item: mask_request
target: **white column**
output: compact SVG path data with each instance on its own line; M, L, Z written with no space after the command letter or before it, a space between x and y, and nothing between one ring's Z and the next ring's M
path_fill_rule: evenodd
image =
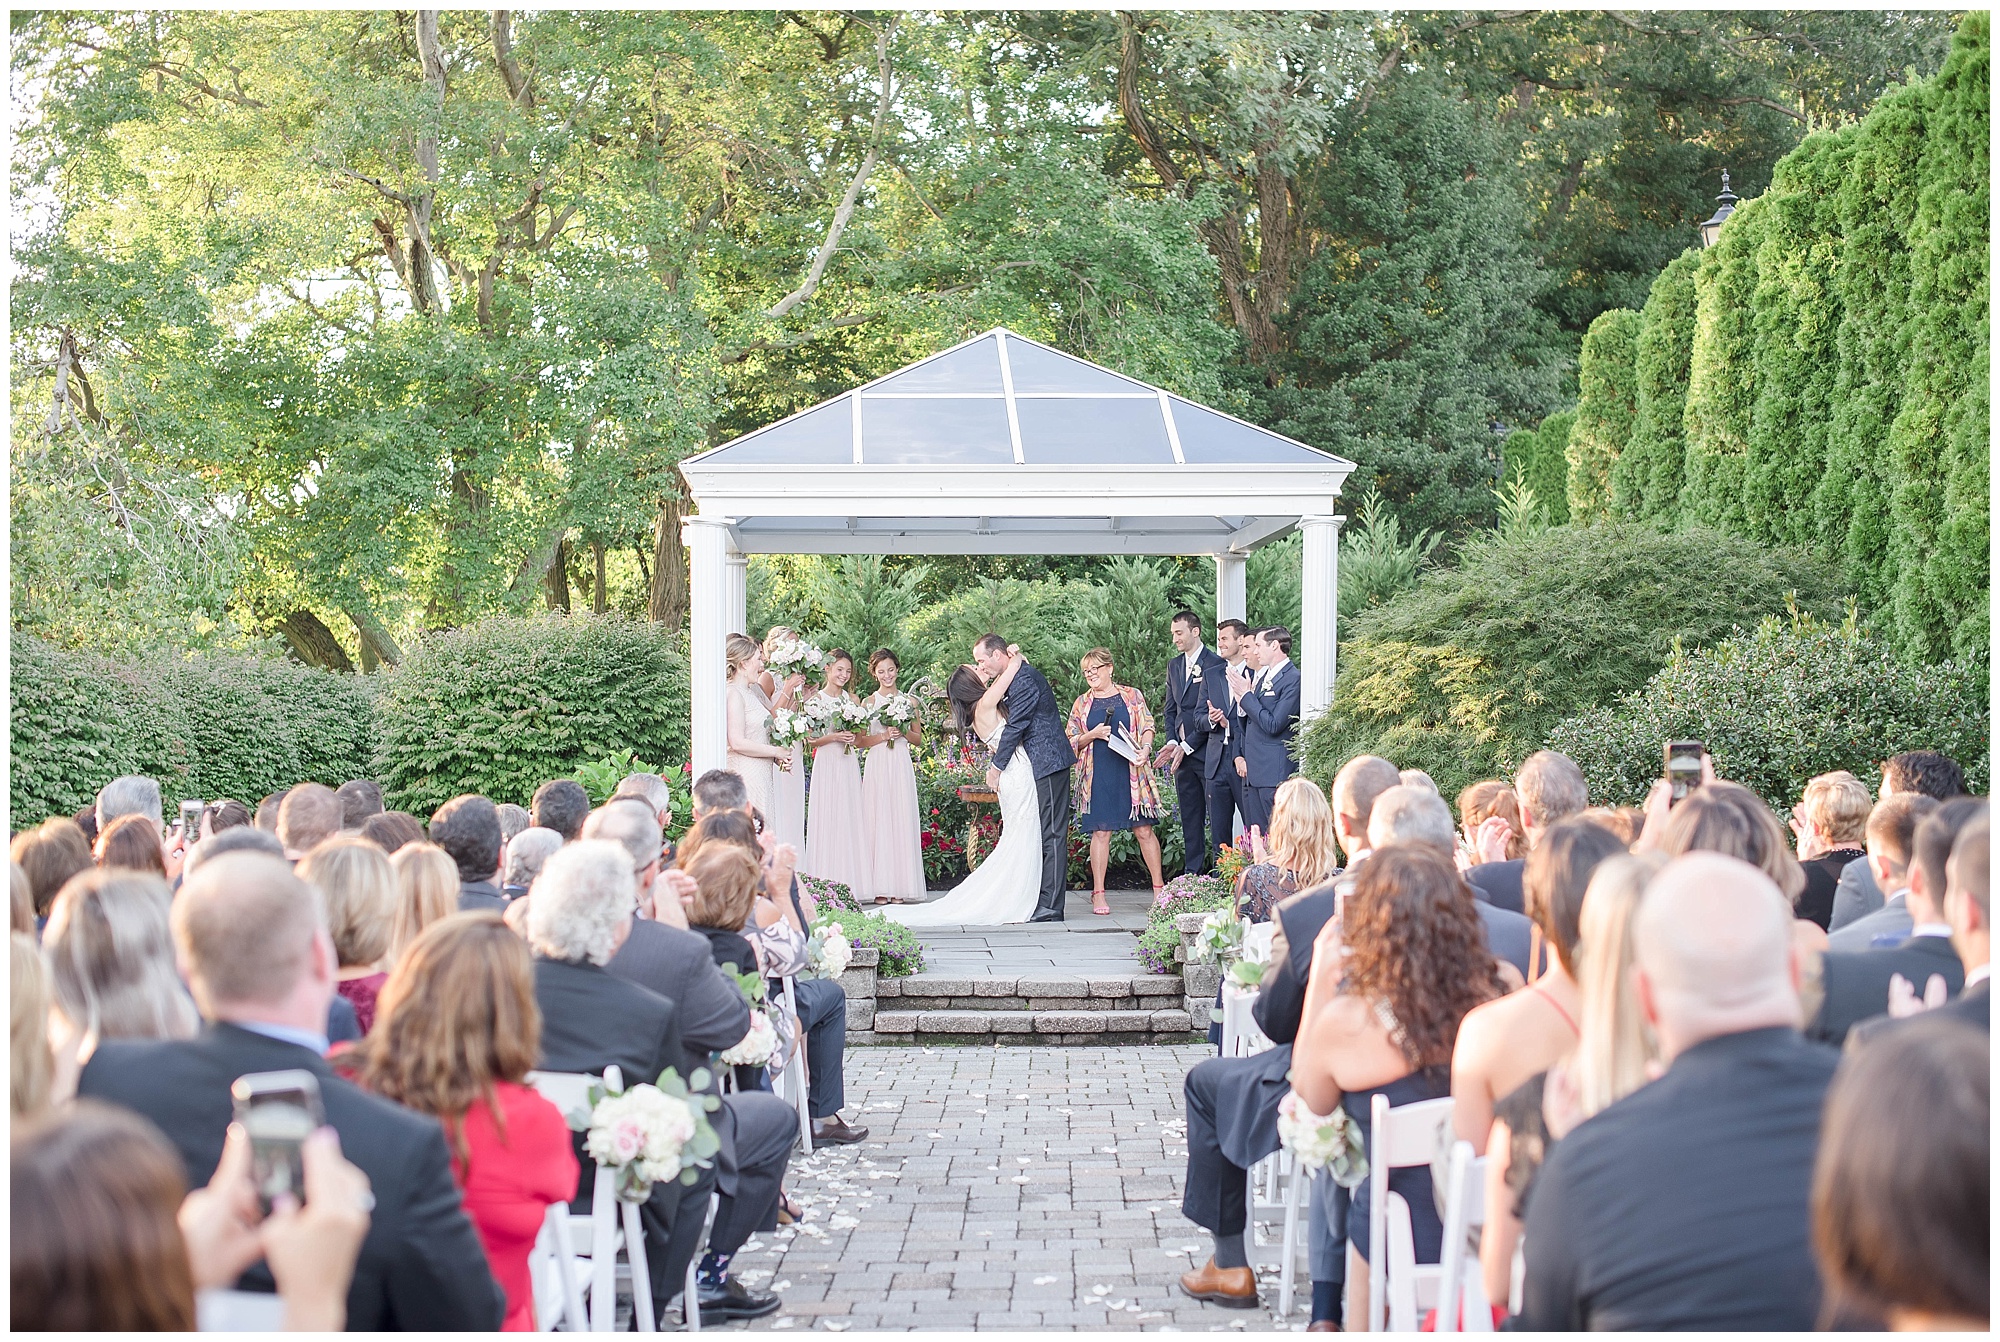
M747 556L734 552L725 554L726 581L725 588L725 632L740 632L748 634L747 623Z
M728 519L694 515L683 522L683 540L690 552L690 618L691 756L695 775L724 766L726 751L725 686L725 643L728 613L727 572Z
M1216 569L1215 599L1217 624L1226 619L1246 620L1246 556L1232 553L1217 553L1215 557Z
M1296 631L1301 679L1301 712L1306 718L1324 709L1331 702L1335 672L1337 628L1338 572L1337 544L1340 527L1346 518L1338 515L1309 515L1299 518L1303 555L1301 629Z

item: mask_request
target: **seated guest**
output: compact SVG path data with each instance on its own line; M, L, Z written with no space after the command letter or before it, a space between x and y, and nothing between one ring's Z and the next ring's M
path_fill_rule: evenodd
M317 891L280 860L238 852L209 861L183 884L170 915L180 963L208 1026L197 1038L181 1041L104 1041L82 1072L79 1093L123 1105L152 1120L177 1149L191 1182L207 1182L216 1169L233 1115L230 1085L245 1073L299 1069L316 1076L328 1123L339 1133L341 1154L368 1175L376 1203L347 1297L346 1324L351 1330L495 1330L505 1307L452 1180L445 1137L435 1121L369 1094L337 1077L324 1060L328 1004L334 997L336 962ZM254 1267L244 1281L252 1289L270 1289L268 1272Z
M389 956L392 962L425 928L457 911L460 871L444 849L427 842L415 842L398 849L389 860L397 880L398 894L393 918Z
M94 802L81 807L71 818L72 823L76 824L84 835L87 846L94 846L97 833L96 808Z
M237 826L201 840L188 849L183 866L183 878L191 876L200 864L231 852L253 852L283 859L285 855L282 844L270 832L250 826Z
M1370 848L1380 848L1395 844L1424 846L1445 855L1453 854L1453 829L1449 812L1438 793L1401 784L1376 798L1367 827ZM1474 909L1481 922L1489 951L1502 963L1501 973L1511 990L1527 980L1533 955L1533 925L1527 917L1476 899Z
M1872 801L1864 785L1850 772L1841 770L1817 776L1808 782L1800 801L1793 809L1790 826L1796 840L1796 855L1806 875L1806 886L1794 911L1826 931L1830 926L1836 892L1847 864L1865 857L1865 828Z
M333 790L317 783L302 783L286 792L277 812L276 833L290 861L297 862L310 850L344 828L345 806Z
M1951 759L1935 751L1920 750L1901 753L1882 763L1878 798L1884 801L1896 796L1924 796L1940 803L1967 794L1963 770ZM1849 863L1843 872L1836 894L1829 930L1838 930L1884 906L1886 889L1880 886L1870 865L1857 860Z
M531 816L527 809L510 803L496 804L495 811L501 829L503 848L522 832L531 826Z
M583 838L609 840L624 847L636 869L636 915L629 936L605 967L614 975L675 999L681 1022L685 1078L705 1069L710 1074L709 1093L719 1093L719 1078L711 1055L741 1043L750 1028L750 1009L745 997L714 961L707 940L689 929L679 889L695 890L695 882L682 871L662 871L662 828L652 806L629 796L616 798L592 813L583 826ZM765 1316L780 1307L777 1296L755 1292L728 1275L729 1261L754 1230L775 1228L781 1185L797 1132L796 1114L787 1102L768 1092L746 1090L723 1097L722 1108L712 1117L721 1145L717 1159L717 1188L723 1197L698 1274L699 1306L704 1323Z
M414 816L402 811L384 811L363 821L359 829L362 836L378 844L386 853L393 855L407 844L424 842L426 837L422 824Z
M343 818L341 828L346 831L358 831L368 818L384 812L382 791L379 784L371 780L351 780L341 784L334 792L342 804Z
M11 932L24 933L32 937L37 929L33 903L27 876L18 863L10 862Z
M750 805L746 786L741 775L726 769L710 769L695 780L692 792L693 820L698 821L707 815L718 811L747 810Z
M548 857L564 844L563 836L554 830L541 827L528 827L519 831L507 841L503 866L503 893L511 901L526 893Z
M671 790L666 780L656 773L635 772L624 776L615 790L614 797L637 799L651 809L663 827L672 823L673 811Z
M1964 983L1964 968L1951 941L1951 927L1942 911L1951 849L1961 829L1984 814L1985 801L1967 798L1944 804L1923 819L1916 828L1904 905L1912 920L1910 936L1896 943L1858 951L1828 951L1820 963L1821 1002L1806 1026L1808 1036L1836 1045L1843 1044L1850 1029L1860 1022L1884 1014L1890 1007L1892 980L1900 977L1928 1001L1938 1002L1956 995Z
M1182 1276L1181 1287L1190 1296L1234 1308L1256 1308L1257 1283L1241 1247L1248 1214L1244 1196L1246 1170L1278 1149L1277 1108L1290 1089L1288 1078L1305 998L1315 939L1335 910L1334 883L1327 883L1283 901L1274 908L1272 956L1251 1016L1275 1046L1246 1058L1220 1057L1197 1063L1184 1082L1189 1145L1182 1213L1214 1234L1216 1250L1208 1265ZM1359 756L1345 764L1334 780L1331 799L1336 838L1349 857L1350 870L1366 858L1370 818L1379 797L1401 783L1395 765L1377 756ZM1314 1197L1308 1234L1313 1248L1312 1329L1337 1330L1341 1316L1340 1284L1344 1279L1345 1189ZM1329 1178L1314 1185L1336 1189Z
M1517 799L1508 783L1498 780L1486 780L1469 785L1458 794L1457 804L1460 820L1460 836L1457 848L1462 869L1478 863L1478 833L1488 817L1497 816L1508 824L1504 839L1496 836L1497 852L1504 855L1497 860L1510 861L1524 859L1528 851Z
M1523 1330L1807 1330L1819 1318L1819 1285L1808 1244L1808 1197L1821 1109L1838 1055L1801 1039L1792 955L1790 902L1765 873L1736 858L1698 851L1671 861L1645 892L1635 930L1635 989L1668 1069L1662 1077L1615 1102L1565 1135L1544 1162L1527 1209Z
M1417 768L1407 768L1399 771L1400 785L1414 786L1426 789L1438 795L1438 789L1434 779L1424 770Z
M1956 1001L1942 1009L1945 1013L1990 1031L1990 822L1982 816L1960 832L1947 865L1947 882L1944 912L1965 972L1963 990Z
M150 820L157 835L165 830L163 806L159 782L148 776L128 775L113 779L98 795L94 810L95 822L92 843L116 820L126 815L140 815Z
M425 930L409 947L379 997L379 1027L339 1064L343 1073L375 1093L439 1120L452 1152L452 1172L507 1302L503 1331L536 1330L528 1258L549 1206L573 1197L580 1172L564 1114L525 1083L540 1054L541 1017L535 1001L533 968L526 944L491 913L449 916Z
M1826 1098L1824 1124L1812 1186L1812 1240L1828 1294L1827 1316L1866 1316L1900 1332L1987 1331L1990 1326L1990 1061L1987 1034L1939 1011L1909 1022L1845 1060Z
M1319 787L1306 777L1295 777L1278 786L1268 839L1263 845L1263 854L1240 874L1234 893L1238 914L1254 923L1268 922L1273 908L1284 899L1329 880L1340 869L1331 809Z
M92 847L75 821L59 817L46 820L38 827L13 836L11 850L13 861L21 866L28 879L36 917L45 920L56 895L69 878L93 866Z
M620 845L603 840L579 840L550 857L530 893L525 916L526 939L535 958L535 997L542 1016L540 1071L599 1074L612 1064L619 1067L626 1085L656 1082L664 1071L686 1066L677 1002L612 974L605 967L629 935L637 902L631 855ZM716 1189L716 1170L700 1168L694 1181L656 1184L640 1210L655 1310L662 1309L675 1296L700 1245L710 1195ZM575 1140L582 1167L576 1205L587 1209L593 1192L596 1165L584 1155L580 1133Z
M196 1009L175 968L167 889L159 877L118 869L106 869L80 874L66 885L53 906L44 938L53 991L52 1035L87 1049L100 1039L191 1039L201 1027Z
M375 844L357 835L338 835L317 845L297 866L298 875L320 890L338 962L336 991L354 1007L358 1029L365 1036L374 1020L376 999L388 977L384 964L390 950L399 891L390 861Z
M1901 817L1909 832L1906 861L1899 877L1883 870L1892 883L1881 888L1891 891L1882 907L1842 927L1827 939L1830 951L1855 951L1898 944L1910 935L1915 922L1906 897L1909 889L1930 875L1917 865L1917 836L1924 824L1934 816L1950 815L1948 830L1954 834L1972 819L1983 803L1968 797L1940 803L1925 797L1900 794L1879 805L1886 808L1892 802L1911 809ZM1902 827L1893 816L1885 829L1885 837L1892 843ZM1927 891L1933 904L1939 901L1937 890ZM1870 840L1872 854L1875 842Z
M1552 825L1526 859L1523 876L1525 905L1543 940L1553 950L1553 963L1532 985L1471 1011L1461 1025L1452 1061L1453 1120L1457 1137L1470 1142L1476 1154L1486 1154L1495 1102L1569 1054L1579 1041L1580 993L1576 978L1577 942L1583 901L1592 875L1601 863L1626 853L1617 836L1578 815Z
M151 819L136 815L128 815L115 820L100 832L94 855L97 867L155 874L165 880L168 876L168 867L158 828Z
M251 826L252 814L244 803L231 799L220 799L208 804L204 809L200 837L206 838L233 828Z
M50 1041L48 970L41 951L31 935L16 932L11 936L10 1019L10 1117L15 1121L39 1116L55 1103L68 1100L74 1076L64 1078L67 1083L58 1092L53 1051Z
M1647 882L1665 862L1658 854L1612 856L1594 870L1582 903L1576 947L1579 1006L1577 1047L1567 1056L1499 1098L1487 1140L1486 1219L1480 1237L1481 1272L1488 1300L1502 1305L1510 1298L1514 1259L1533 1182L1550 1148L1578 1123L1647 1082L1646 1069L1657 1057L1630 978L1634 959L1632 927Z
M1715 852L1740 859L1764 871L1794 908L1805 886L1805 876L1784 829L1770 809L1756 793L1736 783L1711 779L1688 794L1660 823L1660 814L1668 808L1665 782L1657 783L1648 799L1649 821L1659 850L1670 858L1696 851ZM1812 922L1795 915L1794 942L1800 948L1820 949L1826 937Z
M1292 1088L1310 1111L1327 1115L1343 1107L1367 1141L1377 1094L1397 1107L1449 1094L1452 1052L1465 1013L1505 992L1476 914L1474 898L1447 851L1420 845L1394 845L1373 850L1347 899L1342 919L1329 921L1316 940L1299 1037L1293 1051ZM1417 1262L1439 1261L1443 1232L1428 1164L1386 1172L1390 1189L1409 1203ZM1347 1227L1349 1307L1355 1320L1368 1317L1369 1182L1352 1189Z
M278 814L286 793L279 791L268 795L261 800L256 810L253 823L256 827L274 835L277 833Z
M576 839L591 808L590 800L581 785L571 778L546 781L538 787L531 801L529 825L555 830L566 843Z
M1566 755L1544 749L1531 755L1518 770L1512 786L1520 807L1522 833L1529 850L1549 826L1584 809L1588 794L1582 772ZM1481 899L1514 913L1523 913L1521 876L1523 860L1502 857L1512 829L1496 816L1483 821L1477 836L1477 862L1466 875Z
M189 1194L176 1154L153 1126L115 1106L85 1101L16 1133L11 1154L12 1244L11 1325L18 1331L194 1331L197 1291L229 1286L247 1263L261 1256L277 1279L287 1331L341 1331L356 1253L369 1224L367 1176L343 1159L324 1132L306 1140L303 1156L307 1200L260 1219L247 1138L231 1139L229 1156L208 1187Z
M450 799L434 813L428 827L430 839L455 861L460 881L458 910L503 912L508 902L498 883L501 878L502 842L500 825L493 801L482 796L467 794Z
M1640 807L1588 807L1579 814L1613 833L1628 850L1637 841L1643 831L1644 813Z
M1908 924L1904 899L1917 826L1939 803L1921 794L1901 794L1880 800L1872 809L1864 830L1865 856L1862 864L1870 870L1870 884L1879 892L1888 891L1886 899L1877 899L1875 911L1865 917L1883 914L1858 935L1850 930L1862 917L1853 918L1844 925L1836 915L1828 940L1828 950L1845 951L1867 949L1877 931L1896 936L1906 935Z

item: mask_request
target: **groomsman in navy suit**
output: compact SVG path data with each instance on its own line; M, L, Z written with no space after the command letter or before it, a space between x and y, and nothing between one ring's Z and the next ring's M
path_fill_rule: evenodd
M1222 829L1211 834L1207 822L1212 810L1210 753L1226 745L1223 727L1211 723L1210 705L1228 703L1225 660L1202 643L1200 618L1185 608L1175 614L1170 627L1178 655L1169 662L1160 736L1165 742L1154 762L1173 776L1184 839L1184 873L1206 872L1212 867L1215 843L1227 841L1227 818Z
M1243 812L1245 823L1268 832L1277 787L1298 770L1292 744L1301 706L1301 675L1289 658L1291 631L1279 625L1254 631L1248 659L1258 668L1255 678L1243 673L1232 673L1229 681L1240 733L1240 756L1235 767L1244 784Z

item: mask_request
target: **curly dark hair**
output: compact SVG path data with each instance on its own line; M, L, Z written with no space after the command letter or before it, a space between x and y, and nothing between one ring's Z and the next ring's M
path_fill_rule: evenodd
M1467 1012L1507 991L1486 941L1471 889L1462 879L1449 856L1420 845L1392 845L1376 850L1361 866L1343 913L1343 936L1350 953L1346 993L1368 1000L1387 1000L1406 1036L1397 1042L1415 1068L1449 1065L1459 1024Z

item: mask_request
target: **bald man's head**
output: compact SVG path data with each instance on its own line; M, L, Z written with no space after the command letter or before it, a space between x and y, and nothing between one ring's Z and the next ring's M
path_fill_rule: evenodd
M191 991L204 1016L216 1019L218 1006L279 1002L292 992L309 967L314 936L326 923L317 890L295 875L289 862L260 853L236 852L207 861L183 883L171 910L171 927Z
M1642 1000L1660 1033L1663 1054L1669 1057L1705 1039L1771 1026L1800 1025L1800 1009L1791 971L1791 911L1774 882L1760 870L1738 859L1706 851L1691 853L1670 862L1648 886L1634 927Z

